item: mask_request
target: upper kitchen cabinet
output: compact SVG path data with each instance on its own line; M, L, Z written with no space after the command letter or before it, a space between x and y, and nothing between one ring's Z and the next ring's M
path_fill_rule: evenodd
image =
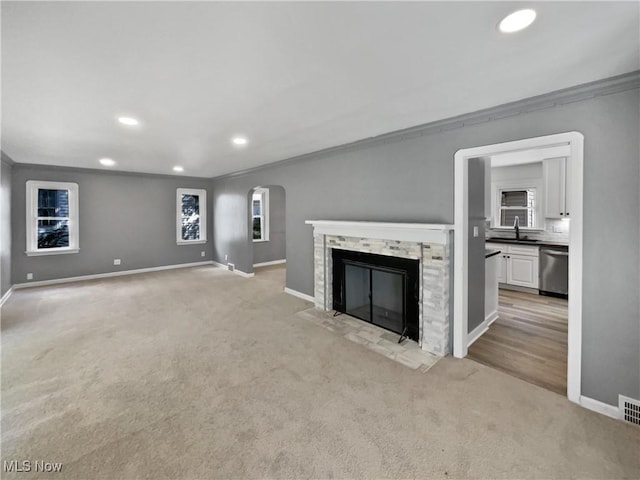
M543 160L543 173L545 193L545 205L544 214L545 218L557 219L570 218L569 191L569 177L567 173L568 165L566 156L559 158L551 158Z

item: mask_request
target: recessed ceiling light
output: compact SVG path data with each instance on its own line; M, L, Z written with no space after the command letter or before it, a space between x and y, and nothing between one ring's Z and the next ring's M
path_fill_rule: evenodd
M103 165L104 166L111 167L115 165L116 163L113 159L107 158L103 158L99 160L99 163Z
M175 172L183 172L184 170L185 169L181 166L174 166L173 169Z
M523 9L512 13L505 17L499 24L499 30L503 33L513 33L524 29L531 25L536 18L536 12L532 9Z
M135 126L139 124L139 122L137 119L130 117L118 117L118 121L122 124L129 126Z
M237 136L232 138L232 143L237 146L243 146L247 144L248 142L247 138L241 136Z

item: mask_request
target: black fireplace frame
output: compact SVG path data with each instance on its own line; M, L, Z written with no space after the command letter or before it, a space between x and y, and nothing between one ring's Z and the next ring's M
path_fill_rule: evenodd
M345 269L346 265L353 265L369 269L370 281L370 289L372 284L371 279L373 269L374 270L398 274L403 277L403 296L402 300L403 308L403 332L394 331L373 322L371 318L367 319L356 317L364 321L401 335L403 334L412 340L419 341L419 294L420 290L419 277L420 264L419 260L333 248L332 253L333 279L332 283L333 301L333 309L338 312L345 313L347 301L346 294ZM369 298L370 306L370 317L373 317L373 299L370 292Z

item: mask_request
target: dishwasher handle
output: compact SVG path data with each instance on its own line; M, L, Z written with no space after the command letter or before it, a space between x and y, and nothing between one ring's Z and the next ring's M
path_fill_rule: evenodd
M551 250L542 250L542 253L554 256L567 256L569 255L568 252L563 251Z

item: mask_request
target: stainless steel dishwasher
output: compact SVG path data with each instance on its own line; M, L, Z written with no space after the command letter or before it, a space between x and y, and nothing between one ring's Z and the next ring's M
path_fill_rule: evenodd
M540 294L568 298L568 255L569 257L568 247L564 246L541 246L539 252L539 288Z

